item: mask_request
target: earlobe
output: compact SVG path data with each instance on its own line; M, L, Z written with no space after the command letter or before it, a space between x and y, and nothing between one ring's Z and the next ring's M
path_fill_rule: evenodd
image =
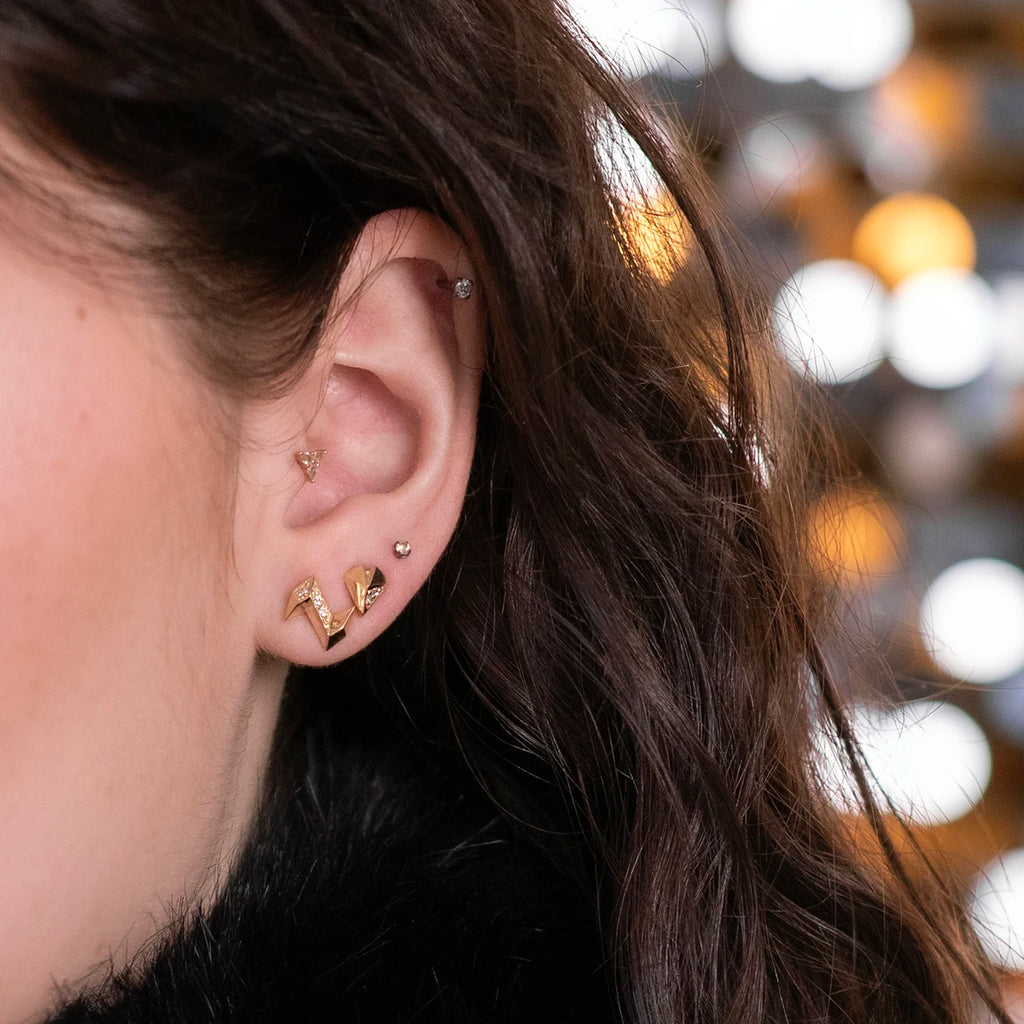
M254 458L263 479L277 485L261 488L265 556L262 611L255 641L258 647L298 664L323 665L355 652L385 629L419 588L449 542L461 510L474 449L484 337L484 314L464 247L451 229L437 218L419 211L395 211L374 219L362 233L339 286L335 312L324 331L316 363L288 396L270 409L255 410L261 446ZM290 452L289 485L280 469L281 450ZM295 423L292 434L281 436L281 423Z

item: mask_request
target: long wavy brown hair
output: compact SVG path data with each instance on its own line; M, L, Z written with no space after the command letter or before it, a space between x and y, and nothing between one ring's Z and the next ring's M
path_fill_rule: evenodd
M564 12L547 0L5 0L0 9L0 94L11 126L95 192L141 212L146 228L113 236L98 217L91 225L162 281L203 370L233 395L262 395L283 389L311 359L345 258L365 221L388 208L414 206L438 213L462 235L479 269L489 317L489 346L474 472L457 536L399 630L381 642L405 652L403 673L383 678L371 651L362 658L379 691L395 688L438 748L457 751L486 795L592 899L625 1020L637 1022L965 1022L982 1002L1002 1016L961 914L936 884L908 876L872 800L819 646L821 596L805 564L802 523L809 476L807 448L772 355L765 311L742 296L695 158L663 133L633 91L605 69ZM650 273L596 148L605 124L636 139L686 223L687 261L669 288ZM814 771L812 735L822 719L849 759L884 866L868 867L826 799ZM4 179L46 203L45 192L8 165Z

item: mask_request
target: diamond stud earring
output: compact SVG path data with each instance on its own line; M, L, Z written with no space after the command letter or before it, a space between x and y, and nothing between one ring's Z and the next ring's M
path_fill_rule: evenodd
M457 279L452 286L452 290L455 297L464 300L469 298L472 292L473 286L473 280L463 277Z
M411 544L405 540L399 540L394 543L393 550L395 557L402 559L409 557L411 553Z
M310 483L315 482L317 473L323 456L326 454L326 450L319 449L307 451L299 451L294 453L294 457L297 463L303 468Z

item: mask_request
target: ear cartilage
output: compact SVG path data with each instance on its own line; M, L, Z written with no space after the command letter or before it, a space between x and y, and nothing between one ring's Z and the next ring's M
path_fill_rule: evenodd
M452 287L452 292L456 298L464 300L469 298L473 289L473 280L464 277L456 279Z
M331 611L315 577L310 576L294 589L289 599L284 615L285 620L301 607L305 612L325 651L329 650L345 637L345 628L356 608L350 608L339 617Z
M322 458L326 454L326 450L318 449L317 450L299 451L294 453L294 457L297 463L303 468L310 483L314 483Z

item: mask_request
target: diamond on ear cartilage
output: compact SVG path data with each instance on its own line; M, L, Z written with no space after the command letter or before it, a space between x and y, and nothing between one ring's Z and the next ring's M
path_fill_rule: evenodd
M311 483L315 482L317 473L322 457L326 454L326 450L319 449L315 450L294 452L294 458L305 471L308 481Z

